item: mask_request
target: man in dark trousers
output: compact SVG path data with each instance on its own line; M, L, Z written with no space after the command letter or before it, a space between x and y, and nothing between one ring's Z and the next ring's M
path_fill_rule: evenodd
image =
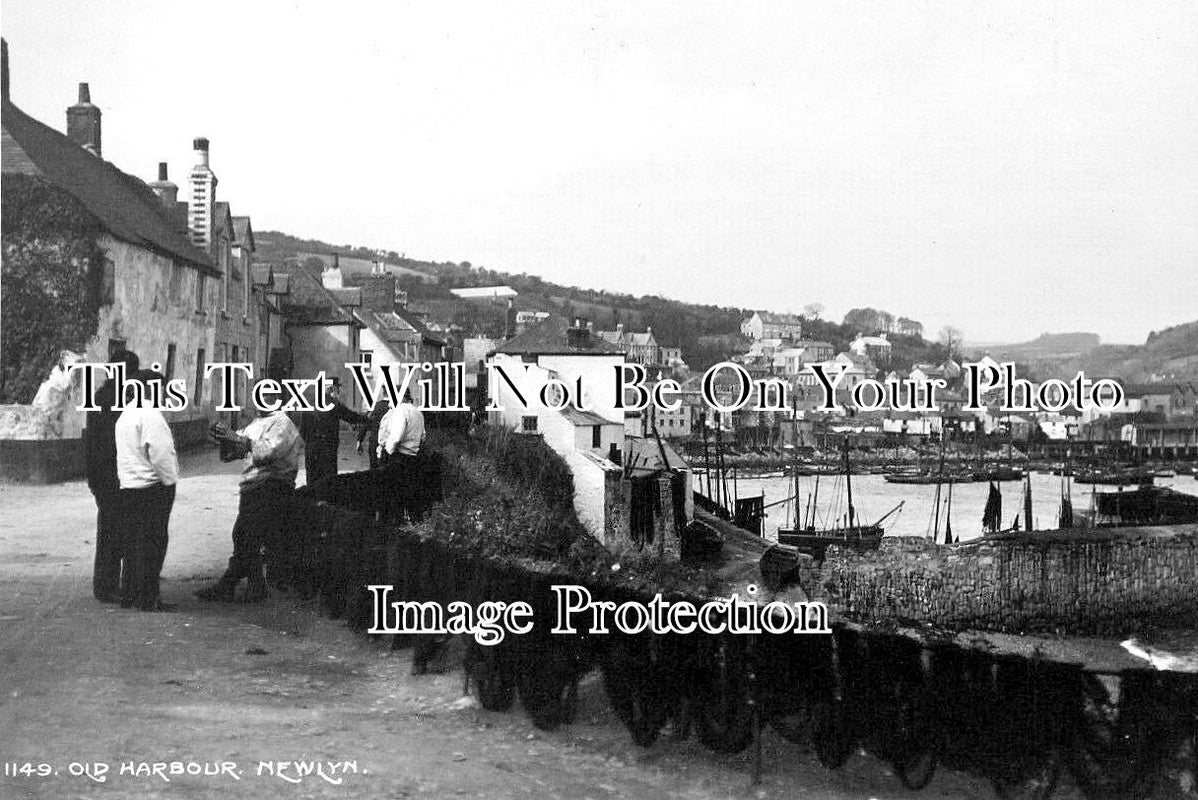
M179 470L173 435L162 412L153 407L148 391L136 405L123 409L114 426L117 470L122 496L122 508L129 533L125 542L125 564L128 575L121 599L122 608L136 606L143 611L173 611L174 607L161 601L160 578L169 540L169 519L175 499ZM139 371L136 379L148 388L157 382L160 397L165 377L159 372Z
M247 588L241 599L245 602L261 602L268 597L262 551L279 540L287 528L289 501L293 492L303 443L295 426L284 411L260 411L260 416L240 431L234 432L219 424L212 425L209 432L221 445L221 460L245 458L245 467L241 478L239 510L232 533L233 551L226 572L216 584L195 593L205 601L234 602L236 586L243 578L247 578Z
M355 425L369 425L368 417L351 410L339 401L340 381L335 378L326 385L325 400L333 405L329 411L309 411L301 413L299 421L299 433L304 442L306 483L310 486L338 474L337 461L339 443L340 425L342 421Z
M97 506L96 546L93 575L93 594L98 601L109 603L118 603L129 579L128 572L122 573L124 532L122 528L121 498L116 459L115 424L121 412L111 409L116 400L115 380L111 378L96 393L95 399L100 411L88 412L83 437L87 481ZM112 363L124 363L127 378L133 380L140 367L138 356L131 352L122 350L112 356Z

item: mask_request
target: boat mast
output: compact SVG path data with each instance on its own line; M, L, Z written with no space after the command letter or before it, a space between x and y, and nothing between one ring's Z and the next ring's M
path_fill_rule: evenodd
M1031 480L1030 472L1025 475L1024 518L1025 516L1025 530L1029 532L1033 530L1032 513L1032 503Z
M846 474L847 504L848 502L848 525L851 529L854 523L854 510L852 494L850 461L849 452L849 437L847 433L844 438L844 462Z

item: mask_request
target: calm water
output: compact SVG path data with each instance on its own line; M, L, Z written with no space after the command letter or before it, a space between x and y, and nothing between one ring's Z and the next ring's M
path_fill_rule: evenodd
M900 502L905 501L904 508L883 522L887 536L930 536L936 485L888 484L882 475L859 475L852 479L853 496L857 519L864 523L872 523ZM952 487L951 521L954 537L964 541L981 537L981 519L987 497L989 483L956 483ZM1062 477L1037 473L1032 475L1033 515L1037 529L1056 529L1062 488ZM844 476L820 476L817 512L817 526L830 525L847 513ZM737 492L740 498L764 494L766 504L785 499L793 493L793 479L778 477L737 477ZM999 483L1003 498L1002 517L1004 527L1009 527L1017 512L1023 527L1022 481ZM1117 491L1116 487L1073 484L1071 494L1075 513L1091 511L1093 491ZM787 505L777 505L766 509L765 537L775 541L777 528L788 525ZM1198 481L1189 475L1172 478L1157 478L1155 484L1198 496ZM815 477L800 477L799 488L804 510L815 487ZM949 486L941 486L941 537Z

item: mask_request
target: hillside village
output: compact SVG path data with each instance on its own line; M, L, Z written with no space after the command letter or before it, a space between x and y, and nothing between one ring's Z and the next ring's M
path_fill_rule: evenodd
M597 399L589 413L568 413L540 407L491 414L493 422L545 438L575 465L586 461L601 472L619 464L632 439L657 436L694 457L712 439L738 452L776 458L825 445L829 433L852 432L856 447L923 446L947 433L960 440L990 438L1076 447L1139 448L1152 454L1193 453L1198 446L1198 400L1195 381L1171 378L1127 386L1125 403L1111 414L1001 414L996 401L982 413L961 412L962 361L983 354L963 354L959 341L930 342L918 321L871 309L853 309L840 324L819 318L818 305L808 315L713 307L560 286L534 276L514 275L463 264L420 262L395 252L331 245L253 228L251 211L219 191L219 144L197 136L191 165L162 164L148 182L103 160L100 111L85 83L66 113L66 134L25 114L10 99L5 66L3 121L5 315L29 320L21 329L5 328L0 398L0 449L5 472L46 477L73 475L81 425L61 369L72 359L101 362L123 347L159 363L167 378L187 378L192 403L172 420L180 444L201 441L222 387L205 369L215 362L251 362L256 376L312 376L321 371L351 385L345 363L464 362L468 402L479 411L496 388L479 379L487 365L507 358L538 365L546 375L568 379L625 362L644 365L651 379L674 378L684 387L677 411L624 412L610 396ZM794 400L787 412L713 412L699 397L699 380L708 366L732 360L754 377L775 377L789 383ZM937 412L856 411L848 395L861 380L945 379ZM838 412L822 412L812 365L844 371ZM185 200L170 174L185 175ZM364 399L353 390L346 401L361 409Z

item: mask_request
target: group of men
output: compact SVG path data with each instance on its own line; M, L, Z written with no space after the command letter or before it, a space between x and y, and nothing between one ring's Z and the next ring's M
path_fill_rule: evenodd
M141 371L138 356L125 350L112 359L125 365L128 385L125 410L113 410L116 399L115 382L109 381L96 394L99 411L89 412L84 436L88 482L98 508L93 590L96 599L146 611L173 611L160 597L160 576L167 548L169 520L180 472L172 433L162 412L150 407L148 385L165 379L160 373ZM302 453L309 487L336 475L340 422L360 425L358 448L369 438L372 468L385 472L408 465L417 456L424 439L423 413L406 400L393 408L373 409L369 417L353 412L339 401L336 381L325 389L332 410L301 413L298 424L284 411L263 412L245 427L235 431L214 423L209 432L221 446L222 460L244 459L237 518L233 530L233 553L225 573L215 584L196 593L203 600L222 602L260 602L268 596L263 563L263 549L286 534L287 502L294 489ZM235 592L243 578L248 583L239 599Z

